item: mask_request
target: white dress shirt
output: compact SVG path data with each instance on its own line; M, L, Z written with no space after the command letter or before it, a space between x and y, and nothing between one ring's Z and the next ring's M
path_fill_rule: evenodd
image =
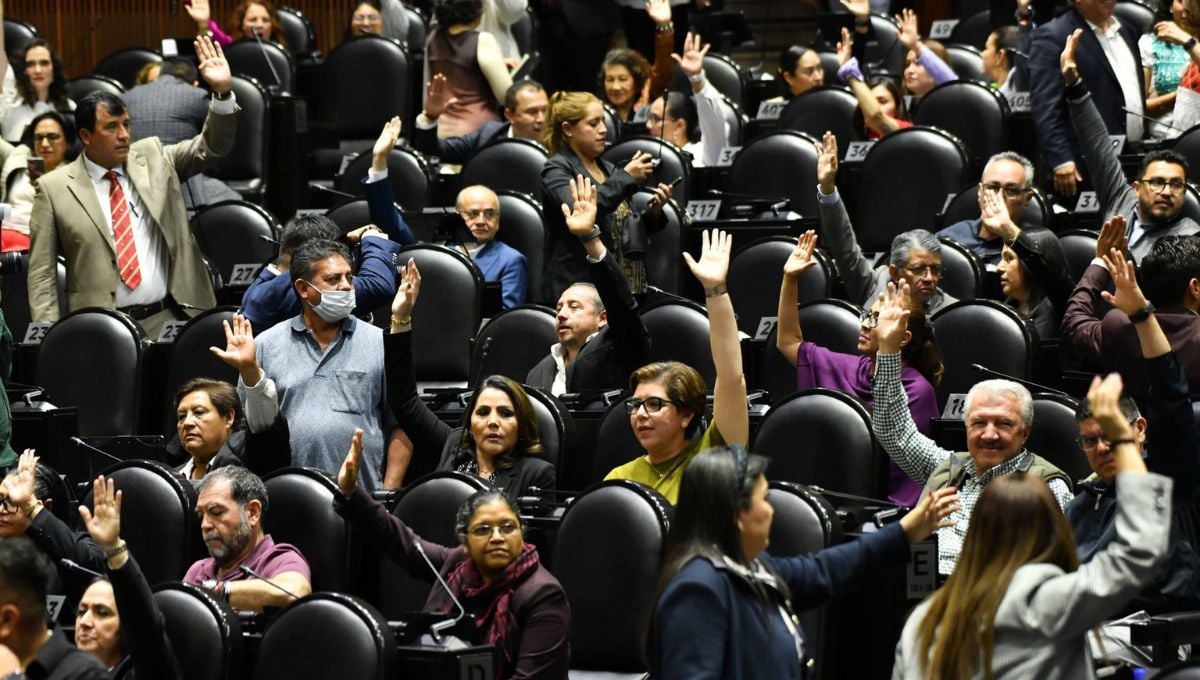
M1108 29L1104 30L1091 22L1087 22L1097 39L1117 79L1123 94L1125 109L1138 115L1126 114L1126 136L1128 141L1137 141L1142 139L1144 135L1143 119L1139 116L1144 114L1144 104L1143 93L1139 83L1137 62L1132 51L1120 33L1121 24L1115 16L1110 19Z

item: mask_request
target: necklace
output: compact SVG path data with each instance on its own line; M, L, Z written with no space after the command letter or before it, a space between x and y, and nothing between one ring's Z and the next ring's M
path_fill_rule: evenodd
M646 460L652 471L657 475L660 482L672 473L676 469L683 459L682 453L668 460L657 464L651 462L647 455ZM665 470L661 468L665 466Z

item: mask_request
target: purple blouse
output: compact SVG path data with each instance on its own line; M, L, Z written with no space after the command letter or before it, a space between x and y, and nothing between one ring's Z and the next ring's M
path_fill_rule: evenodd
M872 362L871 357L835 352L806 340L800 345L797 361L797 389L802 390L817 387L833 389L846 393L871 408L873 379L871 370ZM905 365L901 373L901 380L908 398L910 412L919 432L932 437L932 420L938 416L935 389L922 374L914 368ZM897 504L911 506L918 500L922 487L907 476L895 463L889 459L888 499Z

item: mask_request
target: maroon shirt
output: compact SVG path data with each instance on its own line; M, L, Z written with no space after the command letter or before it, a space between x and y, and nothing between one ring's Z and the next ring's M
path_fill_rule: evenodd
M307 561L297 548L287 543L276 544L270 535L266 535L262 541L242 563L265 578L270 579L282 573L295 572L302 574L305 578L311 581L311 573ZM185 583L200 584L205 580L216 579L220 568L212 557L196 561L189 569L183 580ZM234 570L221 581L249 580L253 578L240 570Z

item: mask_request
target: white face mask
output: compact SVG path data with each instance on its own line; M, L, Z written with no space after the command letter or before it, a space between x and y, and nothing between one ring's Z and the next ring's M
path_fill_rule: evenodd
M321 301L317 304L312 306L314 312L328 323L336 323L348 318L356 306L356 296L353 288L347 291L329 290L322 290L306 280L307 285L321 294Z

